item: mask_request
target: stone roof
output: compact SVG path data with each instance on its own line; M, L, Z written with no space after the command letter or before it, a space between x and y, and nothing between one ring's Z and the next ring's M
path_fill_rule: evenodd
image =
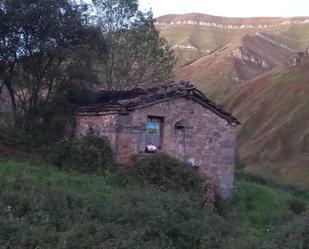
M212 101L204 94L195 87L193 83L186 81L181 81L179 83L150 88L138 88L126 91L102 91L92 94L91 97L85 98L81 101L79 106L77 109L77 113L82 115L97 113L116 111L117 112L123 112L132 111L138 108L141 108L172 99L182 97L190 98L198 102L206 108L212 111L232 124L241 124L232 114L228 112L221 106Z

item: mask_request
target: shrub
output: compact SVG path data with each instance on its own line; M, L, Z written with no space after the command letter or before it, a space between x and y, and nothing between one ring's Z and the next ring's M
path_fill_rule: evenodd
M113 159L113 155L112 150L107 139L103 137L99 137L90 130L86 135L80 138L75 138L70 140L66 140L62 141L51 148L50 158L50 162L55 165L61 168L68 170L73 170L81 172L94 172L98 170L111 163Z
M305 202L299 199L293 198L295 199L290 200L288 203L289 207L289 211L290 210L296 214L301 214L305 212L307 208Z
M144 156L136 161L132 168L131 172L138 181L143 184L149 184L161 190L170 190L191 191L195 191L199 192L202 191L205 180L205 178L198 173L187 164L180 161L165 154L159 153L158 154L148 155Z
M71 140L64 140L57 143L56 143L49 148L50 152L49 153L49 161L54 165L60 167L58 168L63 168L67 165L72 162L72 158L73 158L72 154L77 153L77 149L75 141Z
M301 214L303 215L298 216L293 220L287 224L281 227L275 235L273 234L266 239L265 238L261 244L256 248L261 249L309 249L309 212Z
M35 135L31 133L27 133L23 131L12 128L7 128L9 129L1 130L0 141L3 146L7 148L9 148L13 150L17 150L22 152L29 153L36 151L37 151L42 148L42 144L40 142L40 137L36 136Z
M234 225L236 224L229 220L221 218L221 219L216 218L210 219L209 218L208 223L203 236L200 243L199 249L253 249L253 244L246 235L246 231L242 228Z
M15 248L19 249L48 248L84 249L88 248L141 249L176 249L207 248L206 245L218 245L208 241L216 237L228 236L225 241L232 241L235 235L233 227L228 225L224 219L214 214L210 215L202 209L199 202L194 200L189 193L163 192L154 189L150 190L145 190L136 186L122 189L116 188L106 188L106 192L94 192L85 195L74 191L68 192L51 182L47 184L34 181L29 175L24 174L0 185L0 248ZM199 247L201 243L203 237L203 247ZM222 246L209 248L225 248Z
M84 238L88 237L91 242L90 248L99 248L100 241L95 232L101 228L91 216L91 206L87 206L86 202L81 198L76 195L53 189L47 185L39 185L30 180L23 177L18 177L4 185L0 185L0 195L1 199L0 206L1 211L0 214L0 248L15 248L19 249L46 248L86 248ZM84 237L74 238L74 242L69 240L77 229L80 231L80 235L83 230ZM97 229L90 229L92 224L97 224ZM77 247L72 246L73 242L81 244ZM66 247L61 246L67 244Z

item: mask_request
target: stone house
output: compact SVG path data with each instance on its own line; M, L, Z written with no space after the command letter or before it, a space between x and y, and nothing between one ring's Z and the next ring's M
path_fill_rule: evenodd
M181 82L176 84L154 88L145 89L139 88L128 91L102 91L95 94L91 101L85 101L78 109L76 116L76 130L78 134L85 134L91 127L100 135L105 136L109 139L117 161L126 164L137 155L145 152L146 145L151 144L156 146L160 151L188 162L200 172L215 180L219 197L229 199L233 193L234 172L236 141L236 126L240 124L236 118L209 99L190 82Z

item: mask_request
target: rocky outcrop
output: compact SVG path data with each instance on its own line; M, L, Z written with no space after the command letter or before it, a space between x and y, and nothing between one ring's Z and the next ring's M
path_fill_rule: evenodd
M193 51L197 52L198 51L203 53L210 54L211 52L210 50L206 49L200 49L192 45L179 45L177 44L173 46L172 49L181 50L189 51Z
M195 47L191 45L179 45L177 44L172 47L174 49L188 50L192 51L196 51L199 50Z
M304 65L308 65L309 63L309 48L308 48L304 51L306 52L298 52L294 55L288 60L288 65L291 66Z
M243 46L233 50L229 53L229 56L231 56L239 60L243 63L251 63L259 66L265 69L270 69L271 67L266 61L256 55L255 55L247 48Z
M227 24L223 24L212 22L199 21L191 20L180 20L167 22L157 21L155 23L156 26L161 27L175 26L186 25L193 25L209 27L217 28L222 29L270 29L283 26L287 26L293 24L309 24L309 19L304 19L306 20L288 20L274 24L261 24L257 25L247 24L239 25Z

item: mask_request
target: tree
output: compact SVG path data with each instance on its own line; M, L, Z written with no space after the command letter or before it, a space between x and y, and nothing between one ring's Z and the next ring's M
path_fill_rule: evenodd
M27 131L50 126L53 120L66 120L65 113L73 114L74 108L72 104L74 97L84 89L93 90L93 84L101 84L94 89L102 88L110 90L132 88L138 86L156 84L168 81L171 76L174 60L173 52L169 49L165 40L161 38L153 23L152 14L138 11L138 0L98 0L94 1L96 13L94 17L87 4L71 0L0 0L0 95L1 107L4 102L9 103L12 122L15 128ZM0 107L0 116L2 111Z
M97 23L103 33L106 43L106 52L99 57L97 66L100 73L100 80L102 87L108 90L121 90L133 88L139 86L162 84L170 80L174 63L174 53L169 48L166 41L160 36L154 25L151 12L143 13L138 10L138 0L95 0L94 3L96 10Z
M0 0L0 98L6 90L10 103L15 127L26 129L34 129L34 124L50 122L51 115L56 109L61 110L54 102L63 103L63 100L69 101L72 93L85 86L85 82L95 82L95 75L90 72L94 54L88 51L103 50L103 42L98 43L101 33L89 23L88 7L84 4L77 4L69 0Z

